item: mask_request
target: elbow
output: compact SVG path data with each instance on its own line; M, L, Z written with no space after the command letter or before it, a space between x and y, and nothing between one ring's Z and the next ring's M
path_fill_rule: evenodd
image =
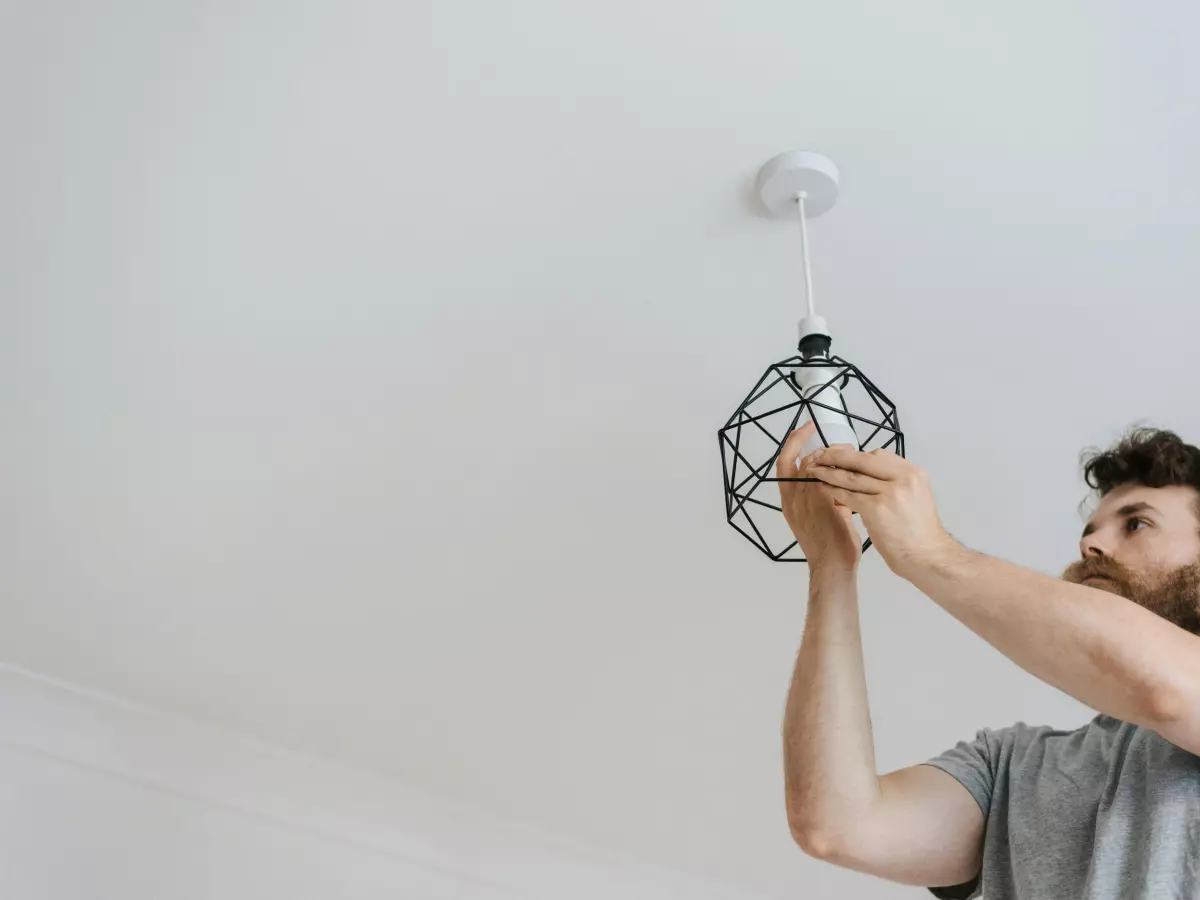
M1171 685L1159 685L1148 691L1145 703L1145 707L1147 715L1156 731L1170 727L1178 723L1185 717L1187 705L1183 692Z
M794 841L806 855L815 859L834 863L843 856L842 849L843 842L839 829L831 827L829 823L820 821L810 814L805 814L798 811L789 810L788 820L790 833Z
M1195 683L1190 684L1180 678L1162 680L1146 691L1143 698L1144 714L1148 720L1145 724L1164 736L1181 734L1186 735L1188 746L1196 744L1196 732L1200 732L1200 694Z
M822 861L834 861L838 856L837 845L830 832L807 826L799 826L792 824L791 833L794 841L807 856Z
M1147 692L1143 704L1143 721L1134 723L1148 728L1175 745L1193 754L1200 755L1200 699L1194 689L1190 691L1178 684L1157 687Z
M862 827L868 818L865 809L851 808L844 803L814 802L814 798L791 794L787 801L787 817L791 838L808 857L842 866L851 865L858 853L858 846L862 838Z

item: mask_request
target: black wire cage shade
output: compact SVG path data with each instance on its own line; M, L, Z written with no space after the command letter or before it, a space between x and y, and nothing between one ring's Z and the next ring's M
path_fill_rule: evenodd
M845 435L847 425L859 450L883 449L904 455L904 437L895 405L854 365L839 357L816 355L808 358L798 355L771 365L718 433L724 480L726 521L769 558L781 562L807 562L782 514L780 482L812 482L817 479L776 473L778 459L787 435L810 419L814 422L820 443L825 446ZM871 544L869 536L863 542L864 553Z
M782 562L807 562L782 512L781 483L817 481L796 471L776 471L780 454L791 431L811 420L817 428L801 450L801 458L821 446L850 445L862 451L887 450L905 456L905 440L895 405L856 365L829 353L832 341L827 322L815 313L806 219L826 213L837 200L839 173L832 160L811 151L799 150L778 155L761 169L755 186L765 211L778 218L798 219L807 313L800 322L799 354L771 365L718 432L724 482L726 521L770 559ZM855 520L865 553L871 543L856 515Z

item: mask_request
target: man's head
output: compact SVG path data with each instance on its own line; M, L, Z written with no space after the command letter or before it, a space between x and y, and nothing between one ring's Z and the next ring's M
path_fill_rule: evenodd
M1200 635L1200 449L1185 443L1172 432L1146 428L1133 430L1109 450L1089 455L1084 460L1085 481L1099 493L1100 503L1087 523L1080 542L1081 558L1062 574L1066 580L1119 594L1192 632Z

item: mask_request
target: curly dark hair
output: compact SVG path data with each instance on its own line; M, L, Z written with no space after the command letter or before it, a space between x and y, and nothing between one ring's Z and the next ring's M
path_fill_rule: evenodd
M1138 484L1153 488L1177 485L1191 486L1200 494L1200 448L1186 443L1175 432L1147 427L1130 429L1115 445L1106 450L1085 452L1082 461L1084 478L1087 484L1104 496L1114 489L1127 484Z

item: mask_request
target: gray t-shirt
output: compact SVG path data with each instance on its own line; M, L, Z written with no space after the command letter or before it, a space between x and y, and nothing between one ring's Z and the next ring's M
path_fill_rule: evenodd
M980 806L986 819L981 877L970 885L933 891L937 897L983 897L994 900L1200 900L1200 758L1147 729L1101 715L1079 730L1067 732L1019 723L1008 729L980 731L974 742L964 742L928 763L950 774L968 789Z

